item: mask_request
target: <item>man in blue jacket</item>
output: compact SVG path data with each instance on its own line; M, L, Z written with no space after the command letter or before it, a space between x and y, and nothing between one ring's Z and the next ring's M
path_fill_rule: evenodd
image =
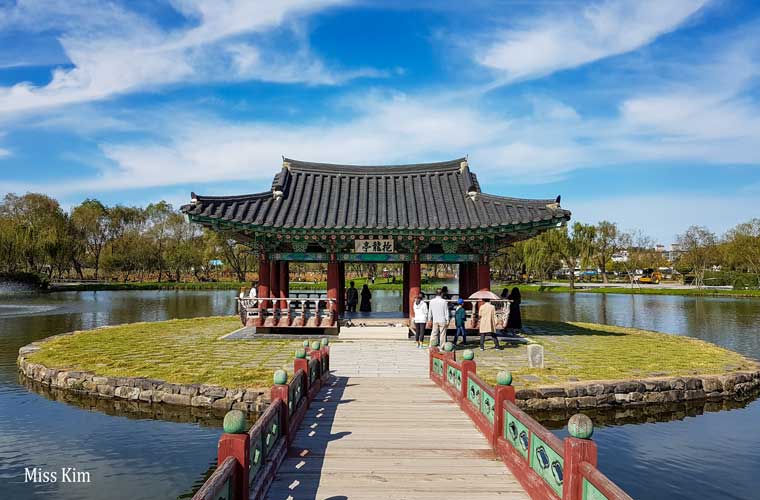
M454 343L456 346L458 338L461 333L462 339L462 345L466 344L466 331L465 327L466 317L466 311L464 307L464 300L460 297L457 302L457 306L454 314L456 331L454 339Z

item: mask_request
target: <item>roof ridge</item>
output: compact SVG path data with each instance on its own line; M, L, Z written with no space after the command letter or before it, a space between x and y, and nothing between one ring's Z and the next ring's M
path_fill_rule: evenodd
M367 175L388 175L405 173L444 172L459 170L462 162L466 161L465 157L440 162L409 164L385 165L367 165L339 164L312 162L297 160L284 157L283 160L284 164L289 164L290 170L295 170L318 173L344 174Z

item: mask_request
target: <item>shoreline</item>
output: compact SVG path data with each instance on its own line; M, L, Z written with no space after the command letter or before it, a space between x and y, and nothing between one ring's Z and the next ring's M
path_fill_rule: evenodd
M605 294L684 296L689 297L715 297L760 298L760 290L749 290L678 288L648 288L644 286L640 288L629 288L614 286L600 286L571 288L565 285L550 284L546 285L526 284L505 284L496 282L491 285L493 289L518 286L523 291L542 293L582 293ZM50 293L72 291L113 291L148 290L235 290L251 286L245 282L114 282L112 283L89 283L51 284L49 288L39 291ZM290 289L296 291L323 290L327 287L324 282L310 283L298 282L290 284ZM402 291L402 283L384 283L379 281L369 286L375 290L393 290ZM427 290L433 290L439 283L428 283L422 282L423 288Z

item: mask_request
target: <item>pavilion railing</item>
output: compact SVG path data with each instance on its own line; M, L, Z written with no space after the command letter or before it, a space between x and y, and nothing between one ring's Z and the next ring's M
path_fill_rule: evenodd
M431 346L429 353L429 377L453 398L471 419L490 443L493 449L518 480L531 498L554 500L633 500L627 494L597 469L597 446L590 438L593 432L593 425L590 419L582 414L576 414L568 421L568 429L571 436L561 440L518 407L515 402L515 390L511 385L512 377L509 372L498 372L496 387L489 386L477 376L473 351L464 350L463 360L457 361L451 344L447 343L443 351Z
M330 298L308 298L286 297L274 298L270 297L248 298L242 297L237 299L238 309L242 325L271 328L280 327L334 328L337 324L337 300Z
M224 418L224 432L218 443L217 468L195 494L192 500L243 500L264 498L269 487L311 403L329 376L329 360L330 352L327 338L309 344L306 340L303 349L297 349L294 361L294 375L289 383L287 373L283 370L277 370L274 375L274 384L270 389L271 403L248 431L245 427L245 416L241 410L231 410Z

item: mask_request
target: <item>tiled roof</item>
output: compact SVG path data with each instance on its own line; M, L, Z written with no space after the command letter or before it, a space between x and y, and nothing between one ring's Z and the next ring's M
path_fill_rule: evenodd
M193 194L193 202L180 208L184 213L206 220L216 220L268 228L328 229L350 229L354 228L427 230L444 229L475 229L533 223L569 220L570 212L558 207L558 200L535 200L504 197L482 193L475 174L470 172L465 158L436 163L388 166L364 166L328 164L299 161L285 158L282 170L275 176L271 191L241 196L203 196Z

